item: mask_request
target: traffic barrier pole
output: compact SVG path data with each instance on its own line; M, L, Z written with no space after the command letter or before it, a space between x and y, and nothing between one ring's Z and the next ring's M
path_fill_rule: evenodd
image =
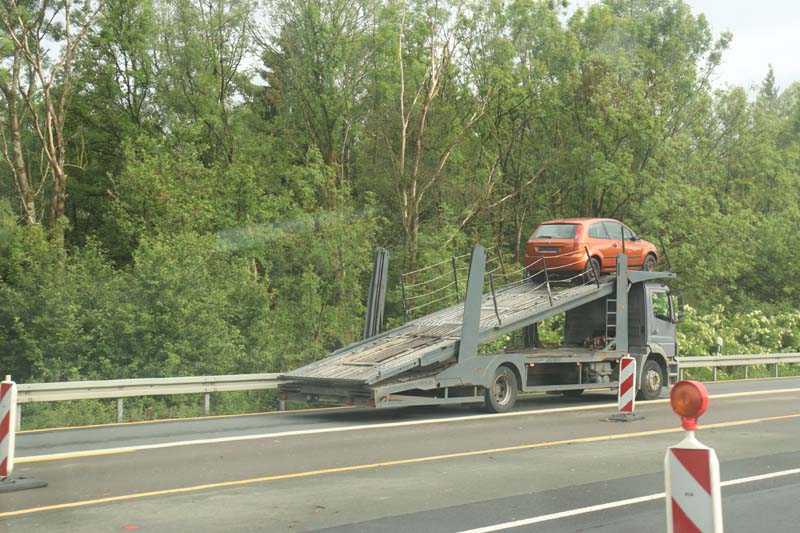
M47 482L22 476L10 477L14 466L15 436L17 426L15 421L17 406L17 386L7 374L5 380L0 383L0 493L10 492L35 488L46 487Z
M4 381L0 382L0 479L5 479L13 472L14 461L15 437L16 428L15 417L17 394L16 385L8 374Z
M674 411L682 418L682 425L686 432L685 438L678 444L668 449L665 458L666 512L668 533L723 533L719 463L715 451L699 442L696 438L697 420L706 410L708 403L708 394L704 384L693 381L681 381L674 386L670 395L670 402Z
M632 421L645 418L635 413L636 379L636 359L629 356L624 356L619 361L618 413L611 416L607 419L614 421Z

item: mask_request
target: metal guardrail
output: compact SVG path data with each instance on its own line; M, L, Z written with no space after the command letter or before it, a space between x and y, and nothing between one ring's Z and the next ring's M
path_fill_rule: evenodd
M677 358L679 371L679 380L683 378L683 373L684 369L695 368L712 368L713 374L713 381L717 381L717 369L720 367L737 366L745 366L745 379L747 379L749 366L756 365L775 365L775 377L778 377L779 368L779 364L800 363L800 353L784 353L782 354L757 354L741 355L682 357Z
M204 394L204 416L210 413L210 393L222 392L276 389L279 383L277 372L270 374L251 374L165 378L158 378L19 384L17 402L20 407L24 403L89 399L117 398L117 421L122 422L124 418L123 397L133 397L184 394ZM713 368L713 380L717 381L717 371L718 367L737 366L745 366L745 379L748 375L748 367L752 365L775 364L775 377L778 377L779 364L800 363L800 353L785 353L783 354L759 354L743 355L683 357L677 358L679 365L679 379L683 379L683 370L690 368ZM285 409L284 401L279 401L279 410ZM21 417L21 409L17 418L18 430Z
M277 388L279 373L271 374L251 374L191 377L133 379L45 383L18 384L18 404L36 402L145 396L240 391L267 389Z
M122 422L124 418L123 397L133 397L184 394L204 394L204 416L210 413L210 392L225 392L276 389L279 383L277 372L268 374L251 374L165 378L150 378L92 381L18 384L17 406L27 403L89 399L98 399L117 398L117 421ZM282 401L278 404L281 411L286 407ZM18 430L21 416L17 416Z

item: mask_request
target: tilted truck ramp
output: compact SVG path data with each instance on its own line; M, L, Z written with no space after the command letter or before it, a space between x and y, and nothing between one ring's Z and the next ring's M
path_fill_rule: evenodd
M349 383L356 385L371 385L416 368L456 361L464 316L464 302L409 322L397 328L341 349L323 359L282 375L281 379L306 382L311 381ZM536 285L530 281L515 283L496 290L493 294L484 294L481 303L478 339L479 344L489 342L503 335L560 313L612 294L615 290L614 275L601 277L598 283L559 287L555 284Z

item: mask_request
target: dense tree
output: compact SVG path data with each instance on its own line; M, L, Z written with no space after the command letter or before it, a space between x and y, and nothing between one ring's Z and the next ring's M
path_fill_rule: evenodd
M692 310L683 341L700 348L712 332L705 320L736 338L735 346L777 350L798 345L797 316L790 308L798 295L800 199L800 84L779 88L769 65L762 83L754 88L713 88L712 80L731 35L713 35L707 20L679 0L605 0L570 12L563 2L536 0L201 0L17 1L0 7L0 89L4 159L0 175L0 364L23 381L282 370L319 357L359 338L372 249L379 244L392 251L391 275L463 252L474 241L497 245L517 269L527 235L543 218L598 215L623 218L653 241L662 236ZM388 323L400 321L399 293L388 294ZM723 315L760 326L737 332Z

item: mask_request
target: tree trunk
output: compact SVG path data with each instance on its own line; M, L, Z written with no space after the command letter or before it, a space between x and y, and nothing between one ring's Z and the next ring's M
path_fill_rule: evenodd
M20 119L20 113L18 105L18 90L21 72L21 51L15 50L11 73L11 78L7 82L0 80L0 89L5 97L7 104L8 125L11 136L11 145L9 154L9 147L4 144L4 155L14 177L15 183L24 217L25 223L31 224L37 223L35 200L36 193L31 188L27 172L22 145Z
M16 98L9 98L9 127L11 131L11 166L18 192L21 206L23 210L25 222L28 224L35 224L37 221L35 201L35 193L31 188L29 182L23 153L18 112L16 102Z
M50 222L52 227L54 228L59 218L63 216L65 211L67 174L60 168L56 168L52 168L54 184L50 209Z

